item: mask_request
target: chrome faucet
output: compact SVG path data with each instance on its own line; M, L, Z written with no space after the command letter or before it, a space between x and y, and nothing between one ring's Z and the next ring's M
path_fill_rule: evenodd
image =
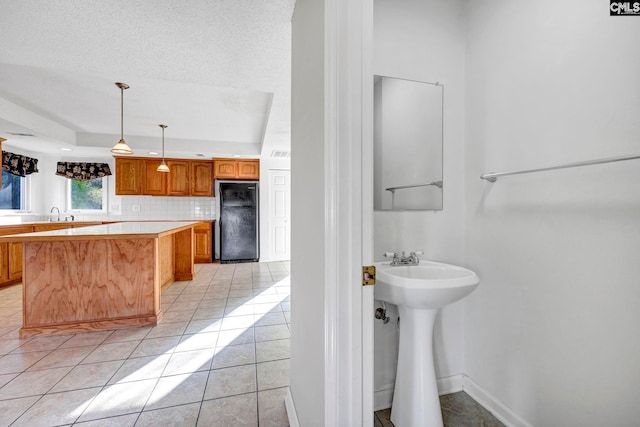
M411 251L408 256L406 256L404 250L399 257L398 253L387 252L383 255L386 257L393 257L390 266L407 265L418 265L420 261L419 256L424 254L422 251Z
M60 212L59 208L58 208L54 206L54 207L51 208L50 213L53 213L55 209L57 212L57 220L59 223L60 219ZM52 219L50 216L49 220L52 221Z

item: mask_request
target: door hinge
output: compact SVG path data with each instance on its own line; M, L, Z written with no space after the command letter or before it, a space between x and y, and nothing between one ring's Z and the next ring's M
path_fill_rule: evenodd
M376 281L375 277L376 273L376 267L374 266L363 266L362 269L362 285L364 286L375 285Z

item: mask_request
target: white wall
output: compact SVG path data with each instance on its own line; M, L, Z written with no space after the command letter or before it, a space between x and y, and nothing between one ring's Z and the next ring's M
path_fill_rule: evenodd
M640 420L637 390L640 379L640 341L637 337L640 323L640 164L636 161L503 178L492 184L478 179L479 174L493 171L516 170L640 152L640 54L640 17L609 17L608 2L589 0L514 2L503 0L476 0L468 2L469 18L467 80L468 99L466 152L467 252L466 263L482 278L479 288L465 300L465 372L484 389L533 426L632 426Z
M292 102L291 219L291 302L291 374L290 389L300 426L321 426L325 424L325 373L324 348L325 330L324 265L325 261L324 152L324 1L301 0L297 2L292 21Z
M465 113L464 96L465 26L464 5L462 1L439 0L374 0L374 74L397 77L421 81L440 82L444 84L444 156L443 174L444 190L442 211L404 212L376 212L374 218L374 247L376 259L382 260L382 254L388 251L421 250L425 252L424 258L464 265L464 134ZM463 373L464 336L463 323L463 302L446 307L442 312L435 329L436 371L438 377L442 378ZM380 395L388 396L394 384L398 334L394 322L384 325L379 321L375 322L375 373L374 386ZM397 317L397 313L392 307L391 316Z

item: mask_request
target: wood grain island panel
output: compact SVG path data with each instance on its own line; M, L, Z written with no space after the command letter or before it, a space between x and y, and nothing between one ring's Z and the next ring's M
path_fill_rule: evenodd
M162 316L160 300L161 291L175 280L192 280L194 273L194 237L193 228L198 222L129 222L63 230L23 234L0 237L0 242L23 242L23 327L20 331L20 337L64 334L149 325L156 325Z

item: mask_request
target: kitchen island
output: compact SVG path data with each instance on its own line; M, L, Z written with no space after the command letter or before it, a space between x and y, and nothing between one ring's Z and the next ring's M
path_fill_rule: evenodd
M125 328L135 326L156 325L161 318L160 297L162 290L177 280L192 280L194 275L194 237L193 228L198 222L128 222L6 236L0 237L0 242L23 242L23 326L20 331L20 337L63 334Z

